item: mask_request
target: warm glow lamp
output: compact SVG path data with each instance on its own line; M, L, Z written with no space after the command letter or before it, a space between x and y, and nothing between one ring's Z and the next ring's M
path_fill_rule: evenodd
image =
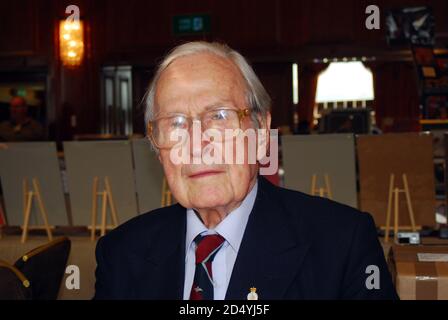
M82 62L84 51L83 23L81 20L77 21L64 20L60 22L59 28L60 50L60 55L63 65L71 67L79 66Z

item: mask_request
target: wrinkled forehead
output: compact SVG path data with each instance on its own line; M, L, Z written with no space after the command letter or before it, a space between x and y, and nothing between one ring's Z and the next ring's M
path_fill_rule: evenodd
M237 104L244 103L246 90L246 83L238 67L229 59L209 53L199 53L177 58L162 72L158 81L155 96L155 106L161 111L166 108L181 103L186 104L191 103L197 105L205 105L213 102L213 100L233 100Z

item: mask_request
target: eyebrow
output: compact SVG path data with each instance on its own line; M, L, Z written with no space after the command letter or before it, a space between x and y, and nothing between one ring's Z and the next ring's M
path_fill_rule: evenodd
M207 111L215 109L222 106L221 105L225 106L224 107L230 104L233 106L234 106L232 101L228 100L222 100L208 105L207 104L204 108L204 111Z
M207 105L206 105L200 113L208 111L219 108L220 107L235 107L232 101L230 100L220 100ZM163 116L162 117L179 114L185 114L186 116L186 113L177 111L167 112L163 112L163 111L158 113L153 117L155 118L159 117Z

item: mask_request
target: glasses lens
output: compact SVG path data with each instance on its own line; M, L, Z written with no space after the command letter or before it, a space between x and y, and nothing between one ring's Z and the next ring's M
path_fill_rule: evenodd
M222 109L214 110L208 112L204 115L203 122L205 129L219 129L217 130L234 129L239 128L239 121L238 114L236 110Z
M179 115L168 117L159 119L154 122L153 137L157 145L163 148L172 146L179 142L181 137L185 136L185 131L188 130L188 120L185 116Z

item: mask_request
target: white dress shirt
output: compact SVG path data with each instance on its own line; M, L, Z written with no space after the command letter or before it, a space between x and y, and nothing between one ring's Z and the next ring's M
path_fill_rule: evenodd
M202 222L193 209L187 209L186 251L184 293L184 300L189 300L194 278L195 268L195 256L196 244L193 240L199 235L218 234L222 236L225 240L222 247L217 253L212 263L212 271L214 286L214 300L224 300L226 294L233 268L239 249L247 223L250 214L254 205L258 187L257 180L254 186L238 208L234 210L229 214L213 229L208 229Z

